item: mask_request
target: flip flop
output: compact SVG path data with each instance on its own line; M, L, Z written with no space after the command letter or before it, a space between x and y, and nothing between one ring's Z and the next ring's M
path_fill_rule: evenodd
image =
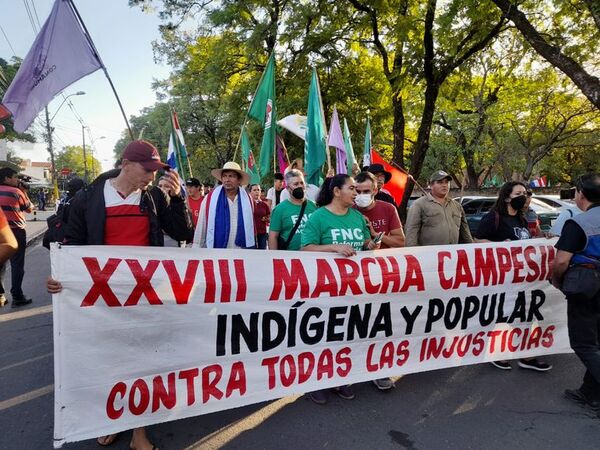
M119 433L103 436L97 438L97 443L101 446L106 447L111 445L118 439L119 435ZM104 442L99 441L103 438Z

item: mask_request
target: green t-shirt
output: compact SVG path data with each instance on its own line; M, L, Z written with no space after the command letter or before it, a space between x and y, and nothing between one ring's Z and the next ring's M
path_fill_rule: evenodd
M326 207L322 207L312 214L306 224L302 234L302 246L313 244L319 245L340 244L344 244L351 245L354 249L358 251L362 250L364 243L370 236L370 232L365 219L361 213L351 207L345 215L337 215L328 210Z
M273 210L271 215L269 231L279 232L281 239L287 239L297 220L302 206L294 204L287 199L277 205ZM288 250L299 250L301 246L301 236L304 227L309 217L317 208L314 202L307 200L307 204L300 224L289 245Z

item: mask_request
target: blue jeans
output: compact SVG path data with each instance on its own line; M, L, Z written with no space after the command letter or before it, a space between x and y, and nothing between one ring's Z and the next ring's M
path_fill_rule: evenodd
M18 243L18 248L16 253L10 258L11 270L11 292L13 299L23 297L22 284L24 276L24 265L26 246L26 232L24 229L16 228L11 228L12 231ZM0 294L4 294L5 291L3 283L6 267L6 262L0 269Z

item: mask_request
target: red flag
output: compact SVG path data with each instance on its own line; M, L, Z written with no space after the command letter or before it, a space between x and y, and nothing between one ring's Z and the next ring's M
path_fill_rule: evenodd
M0 104L0 120L3 120L11 116L11 113L4 105Z
M371 163L373 164L377 163L383 165L386 171L390 172L392 175L390 181L385 184L384 189L388 191L394 198L397 204L401 202L408 179L408 174L396 168L389 164L379 155L375 149L371 149Z

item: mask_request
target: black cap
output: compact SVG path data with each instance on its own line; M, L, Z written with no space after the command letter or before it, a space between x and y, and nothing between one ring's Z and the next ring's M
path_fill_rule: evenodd
M373 164L368 167L367 171L373 174L382 173L385 175L385 183L389 182L392 176L391 172L385 170L384 166L382 164L376 163L377 164Z
M186 185L189 186L199 187L202 185L198 179L196 178L190 178L186 180Z

